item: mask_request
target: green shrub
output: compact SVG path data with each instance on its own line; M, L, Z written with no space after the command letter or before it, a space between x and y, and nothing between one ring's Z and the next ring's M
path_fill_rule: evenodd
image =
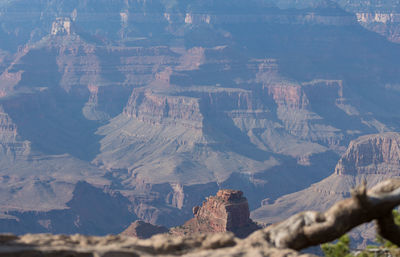
M376 241L380 244L387 248L398 248L398 246L387 240L378 235ZM395 224L398 226L400 226L400 215L399 211L395 210L393 210L393 215Z
M348 235L344 235L335 243L330 243L322 244L321 248L326 257L355 257L351 254L350 247L350 239ZM366 250L358 254L357 257L379 257L388 256L386 253L382 252L381 253L377 252L371 252L367 250L368 249L389 249L391 256L396 257L400 257L400 248L396 245L385 239L377 235L376 241L380 244L376 245L368 246ZM393 214L394 220L396 225L400 226L400 215L399 211L395 210L394 209Z
M339 238L337 243L336 244L332 243L328 243L324 244L321 245L321 248L324 253L326 257L352 257L354 256L350 254L350 239L348 235L343 235L343 236Z

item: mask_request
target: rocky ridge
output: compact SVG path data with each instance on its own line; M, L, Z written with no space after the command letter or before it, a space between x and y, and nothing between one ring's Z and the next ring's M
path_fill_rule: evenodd
M348 149L339 161L335 169L335 173L339 175L354 175L358 174L362 175L373 174L380 174L385 175L389 174L394 175L400 175L397 171L400 170L400 135L397 133L388 133L373 135L369 135L363 136L351 142Z
M259 222L270 223L277 222L288 217L294 213L303 211L308 209L319 210L325 209L337 202L349 196L351 189L365 181L372 186L386 179L400 177L399 166L399 151L400 134L392 132L363 136L351 142L347 150L336 165L335 172L327 178L319 182L312 185L307 189L281 197L274 201L267 199L263 201L263 205L252 213L251 218ZM373 241L375 236L371 226L357 229L351 233L355 240L364 246L369 242Z

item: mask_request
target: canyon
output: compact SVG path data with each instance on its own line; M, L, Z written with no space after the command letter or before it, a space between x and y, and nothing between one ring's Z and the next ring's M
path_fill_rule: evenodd
M65 1L14 0L0 2L0 208L0 232L25 233L78 233L100 235L119 233L138 220L169 228L180 226L193 217L193 207L201 205L204 199L224 189L240 190L244 193L253 220L271 223L304 209L324 208L348 195L350 189L365 179L372 185L386 178L398 176L398 149L400 78L398 63L400 52L397 37L397 3L391 2L381 8L377 1L312 0L304 1L262 0L221 2L217 1L112 1L101 0ZM198 211L188 230L196 230L199 217L208 216L206 203ZM371 235L360 235L359 240L371 240ZM219 204L217 212L225 212Z
M354 228L360 225L375 221L377 232L384 238L399 245L399 238L400 230L395 228L394 218L392 212L400 203L400 179L388 179L369 189L363 184L352 192L352 197L336 203L330 208L324 212L308 211L296 214L285 220L253 233L244 239L235 238L232 233L198 234L188 236L166 235L157 235L145 240L132 237L110 235L103 237L86 236L77 234L71 235L31 234L16 236L12 234L0 234L0 256L14 257L21 256L73 256L80 257L87 256L100 257L113 256L117 257L130 256L265 256L273 257L294 256L312 257L316 255L301 252L301 250L333 240ZM233 203L243 203L241 191L228 190L218 191L217 197L219 201ZM202 210L195 208L196 218L200 216L197 212ZM379 253L379 248L370 248L369 252L376 249ZM136 222L136 228L143 226Z

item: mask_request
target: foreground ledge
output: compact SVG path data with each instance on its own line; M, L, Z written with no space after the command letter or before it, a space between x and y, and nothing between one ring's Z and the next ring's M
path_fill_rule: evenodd
M119 236L94 237L78 235L67 236L63 235L35 234L30 234L19 237L5 235L1 236L0 257L10 257L100 257L127 257L150 256L222 256L271 256L278 257L313 256L311 255L302 255L293 250L287 249L280 249L274 248L266 242L260 244L256 241L254 245L249 240L241 240L234 237L233 234L227 233L225 234L217 234L201 235L190 237L175 237L167 235L157 235L148 240L143 240L130 237Z

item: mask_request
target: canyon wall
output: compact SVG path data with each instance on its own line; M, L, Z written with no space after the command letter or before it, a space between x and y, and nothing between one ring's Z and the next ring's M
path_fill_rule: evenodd
M252 213L252 218L257 221L268 223L276 222L291 215L291 213L311 209L321 210L329 207L339 200L349 197L352 189L361 184L365 181L368 185L372 186L386 179L399 177L398 160L399 153L398 146L399 133L388 132L388 133L375 134L362 136L355 140L351 141L347 150L342 156L335 167L335 172L327 178L315 184L304 190L286 195L273 201L266 198L261 207ZM374 241L375 235L372 225L368 225L352 231L351 235L357 245L364 247L367 244Z
M389 16L371 14L388 12L374 4L371 10L356 5L359 1L342 1L338 4L326 0L292 1L204 1L198 2L101 0L65 1L13 0L0 3L0 132L1 223L0 231L16 232L86 233L105 234L108 228L113 231L126 227L137 219L169 227L177 226L192 217L192 207L201 204L204 198L224 188L234 188L246 194L250 211L273 204L275 200L282 199L283 214L294 210L282 196L304 190L332 175L336 182L311 192L338 197L349 193L339 185L367 176L390 172L396 168L395 145L385 141L379 147L375 141L365 145L373 152L365 151L365 156L357 150L346 150L350 142L363 135L398 131L399 88L400 78L398 66L400 51L398 46L375 32L364 28L367 24L393 24L397 22L396 10L391 11ZM107 203L103 209L94 203L93 211L85 212L83 207L98 197ZM366 158L384 149L386 153L369 164ZM122 221L108 224L105 219L119 214ZM297 206L311 204L307 199L300 199ZM105 214L95 219L97 211ZM91 222L92 215L98 226Z

